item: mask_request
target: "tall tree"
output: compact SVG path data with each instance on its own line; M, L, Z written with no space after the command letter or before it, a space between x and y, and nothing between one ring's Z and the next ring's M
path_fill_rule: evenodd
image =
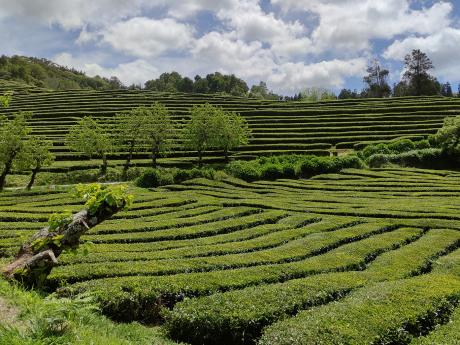
M101 177L105 175L107 171L108 162L107 155L113 150L113 145L111 137L108 130L103 126L91 117L86 116L73 126L71 128L66 137L66 145L74 151L83 153L91 157L96 156L102 158L102 163L100 173Z
M31 189L35 181L37 175L43 167L51 165L54 161L55 157L51 150L53 146L52 142L44 139L43 137L35 136L30 136L25 144L25 148L20 155L18 166L20 170L32 170L30 180L26 188L27 190Z
M10 173L16 160L23 151L26 145L27 137L31 131L31 129L28 125L28 120L33 116L29 113L20 113L15 115L12 119L9 119L4 115L0 117L0 174L0 191L3 191L5 184L7 175Z
M411 91L411 94L415 96L426 95L435 95L440 93L440 86L436 79L428 73L429 71L435 67L427 55L418 49L415 49L409 54L405 56L405 72L402 80L407 84Z
M391 88L387 81L389 74L389 70L382 68L378 60L374 59L367 69L367 75L362 79L367 85L364 91L365 95L370 98L378 98L389 97L391 94Z
M152 167L156 169L157 163L157 158L169 150L171 146L174 134L174 127L168 109L163 105L157 102L144 113L145 114L142 126L139 130L141 131L143 139L146 144L150 149L152 161Z
M218 113L218 109L208 103L200 105L196 105L192 108L190 121L186 124L184 134L185 144L187 148L197 151L198 157L198 162L201 167L202 164L203 151L212 148L216 141L215 139L216 135L215 119Z
M217 149L221 149L224 154L225 161L228 162L229 157L228 155L230 150L234 149L242 145L248 144L251 133L251 131L245 118L234 112L227 112L220 108L216 109L214 128L216 128L215 144L214 145Z

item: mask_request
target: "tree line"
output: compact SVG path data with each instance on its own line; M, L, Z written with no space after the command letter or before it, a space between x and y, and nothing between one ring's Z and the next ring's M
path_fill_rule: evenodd
M126 179L134 154L141 152L149 152L151 157L151 166L156 169L158 157L168 154L182 142L182 148L197 151L198 165L202 165L204 151L210 150L220 150L225 160L228 161L230 151L249 142L251 131L246 120L240 115L209 104L196 105L191 109L190 118L183 126L179 126L172 118L168 109L158 101L150 107L142 106L116 115L111 122L102 121L91 116L85 116L72 126L65 138L66 146L73 151L82 153L89 158L100 158L102 162L99 174L102 178L107 172L109 154L123 152L127 154L122 173L122 179ZM0 192L4 188L7 176L13 171L32 171L27 189L31 189L37 175L43 167L50 166L56 158L52 152L53 143L40 136L33 136L28 122L33 114L22 112L9 117L3 115L0 119ZM0 96L0 104L7 108L11 95Z

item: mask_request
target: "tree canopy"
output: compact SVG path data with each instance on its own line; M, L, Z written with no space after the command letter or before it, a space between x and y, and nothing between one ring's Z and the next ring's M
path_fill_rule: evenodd
M170 73L163 73L156 79L150 80L145 83L145 89L162 92L182 92L189 93L194 92L199 93L212 94L219 93L237 96L246 96L249 89L246 82L232 74L230 75L224 75L218 72L208 74L204 79L200 76L196 76L194 81L187 77L183 77L177 72L172 72Z
M152 161L152 167L156 168L158 155L159 156L165 153L170 149L174 135L174 127L168 109L160 103L157 102L144 112L144 118L141 127L138 129L141 133L142 140L150 149Z
M107 170L107 154L111 152L113 148L113 143L108 131L104 127L91 117L85 115L78 123L71 127L66 137L66 145L74 151L82 153L90 157L97 156L102 158L101 175L105 174Z

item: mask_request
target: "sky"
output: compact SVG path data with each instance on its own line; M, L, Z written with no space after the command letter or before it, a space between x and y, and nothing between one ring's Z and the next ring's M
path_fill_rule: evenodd
M116 76L126 84L141 84L166 72L177 71L185 76L205 75L216 71L227 74L234 74L243 79L250 85L265 81L270 89L280 94L292 94L308 87L323 87L338 91L342 88L361 89L366 67L372 59L379 59L382 65L390 70L390 83L397 82L402 72L404 56L413 49L422 49L432 60L436 69L431 72L442 82L450 81L455 91L460 80L460 1L402 0L77 0L0 0L0 24L1 54L43 57L65 66L72 67L85 72L89 75Z

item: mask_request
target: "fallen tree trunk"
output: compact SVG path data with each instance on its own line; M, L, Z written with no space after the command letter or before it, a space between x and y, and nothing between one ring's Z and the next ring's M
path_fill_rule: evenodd
M3 275L10 280L16 280L28 287L40 287L44 282L54 266L58 264L57 258L64 250L75 249L80 245L80 237L93 227L107 219L127 206L129 198L123 195L114 201L113 196L111 198L103 199L97 208L91 212L87 209L83 210L72 216L70 221L53 229L49 226L42 229L32 236L26 243L22 245L14 260L3 270ZM107 197L110 193L105 193L103 197Z

